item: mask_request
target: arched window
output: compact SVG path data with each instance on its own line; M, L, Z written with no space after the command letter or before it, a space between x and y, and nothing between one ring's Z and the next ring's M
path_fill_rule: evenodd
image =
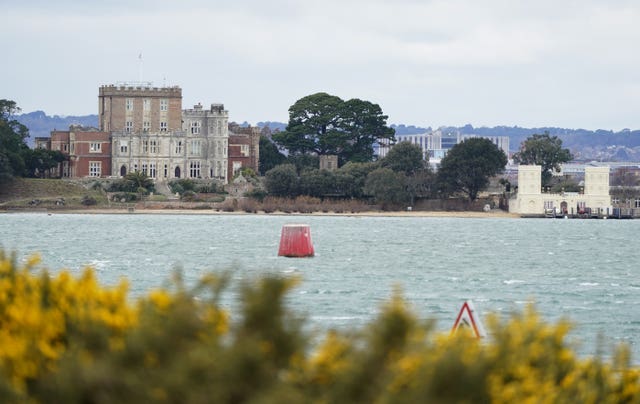
M175 178L180 178L180 168L178 165L175 169Z
M124 165L122 165L120 169L120 176L124 177L126 175L127 171L126 166Z

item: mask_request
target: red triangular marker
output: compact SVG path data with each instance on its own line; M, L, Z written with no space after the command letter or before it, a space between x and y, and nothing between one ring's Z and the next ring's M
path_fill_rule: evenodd
M482 323L478 317L476 317L476 312L472 302L470 301L465 301L456 319L453 327L451 333L455 333L460 327L469 327L477 338L481 338L486 337L486 333Z

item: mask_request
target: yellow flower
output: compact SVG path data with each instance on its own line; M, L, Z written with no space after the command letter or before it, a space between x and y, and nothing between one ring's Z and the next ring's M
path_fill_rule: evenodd
M149 297L150 302L160 311L166 311L172 303L172 299L166 290L162 289L158 289L150 292Z

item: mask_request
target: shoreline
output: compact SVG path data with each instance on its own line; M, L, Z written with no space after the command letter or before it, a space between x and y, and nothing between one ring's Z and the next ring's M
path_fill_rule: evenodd
M463 218L520 218L520 215L499 210L493 210L488 212L480 211L379 211L345 212L341 213L331 212L312 212L308 213L292 212L274 212L268 213L261 211L255 213L240 211L231 211L231 212L208 209L144 209L134 208L133 210L127 209L102 208L96 209L48 209L18 209L0 210L0 214L25 213L37 213L50 215L55 214L120 214L185 215L257 215L280 216L335 216L358 217L436 217Z

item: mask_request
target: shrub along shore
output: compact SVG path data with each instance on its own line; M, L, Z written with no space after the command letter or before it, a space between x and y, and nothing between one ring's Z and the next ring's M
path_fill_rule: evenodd
M399 205L395 206L382 206L366 200L352 199L323 198L304 196L292 198L266 196L254 197L245 197L216 193L201 193L192 195L188 198L168 197L164 195L150 195L134 194L137 199L121 198L119 192L105 192L103 185L62 180L17 179L11 183L0 186L0 212L92 213L145 213L218 214L227 213L345 215L421 216L476 217L516 217L501 209L495 209L497 201L492 198L477 200L472 203L458 199L417 200L414 206ZM495 207L485 212L485 206Z

